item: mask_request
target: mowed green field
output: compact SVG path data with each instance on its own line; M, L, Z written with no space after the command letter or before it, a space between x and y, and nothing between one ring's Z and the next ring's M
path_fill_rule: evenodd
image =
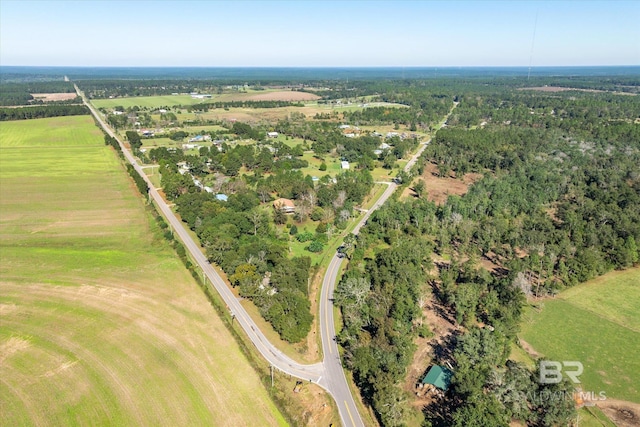
M528 309L525 314L520 336L538 352L551 360L562 361L578 361L584 364L584 371L580 378L583 391L606 392L606 397L640 403L640 285L640 269L636 268L624 271L611 273L563 292L555 299L545 301L543 310Z
M257 95L263 95L274 92L279 92L276 90L269 90L259 91L249 90L245 92L235 92L219 94L215 94L210 98L202 99L194 98L189 94L167 95L132 97L126 97L106 99L94 99L90 101L97 108L113 108L117 106L121 106L127 108L135 106L151 108L170 107L178 105L193 105L202 103L242 101Z
M268 396L265 388L234 340L146 212L143 203L112 149L104 145L102 135L89 116L81 116L0 123L0 425L12 426L21 425L287 425Z
M121 106L125 108L134 107L134 106L151 108L170 107L178 105L191 105L204 102L206 100L200 99L193 99L190 95L182 94L178 95L148 96L136 97L127 97L107 99L94 99L90 102L97 108L105 108L109 109L117 106Z

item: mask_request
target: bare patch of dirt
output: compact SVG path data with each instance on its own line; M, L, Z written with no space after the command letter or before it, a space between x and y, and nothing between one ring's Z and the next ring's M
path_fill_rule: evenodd
M555 224L562 224L563 222L557 215L557 204L554 204L554 205L546 209L545 211L549 216Z
M490 272L495 272L502 269L502 267L496 264L487 258L483 257L484 258L481 258L479 262L481 266L485 269Z
M0 304L0 317L6 315L10 314L14 312L18 309L17 305L12 303L8 303L10 304Z
M72 100L77 97L77 93L34 93L30 95L32 95L35 99L40 100L44 102L50 102L61 101Z
M610 91L591 89L586 89L566 87L542 86L540 87L531 87L519 88L519 90L534 90L538 91L555 93L556 92L572 91L576 91L596 93L612 93L622 95L636 95L636 93L622 92L614 91Z
M244 98L244 100L257 101L311 101L319 99L321 97L315 94L303 92L295 91L277 91L275 92L267 92L259 94L255 94Z
M334 411L332 404L327 395L318 385L312 383L302 382L298 392L293 392L296 387L297 380L294 378L286 380L280 379L280 382L284 381L287 385L286 398L290 399L290 405L297 407L302 417L298 419L299 425L310 426L320 426L339 425L339 421L337 418L337 411Z
M573 88L565 87L543 86L539 86L541 87L528 87L518 89L520 90L533 90L545 92L560 92L576 90L581 90Z
M29 341L18 337L11 337L4 342L0 344L0 364L2 364L7 358L16 353L29 347L30 345Z
M542 355L534 350L534 348L527 342L522 339L519 339L519 343L523 350L525 350L533 359L537 359L541 357L542 357Z
M423 309L424 320L433 333L433 337L416 339L415 343L417 347L407 373L403 387L408 392L415 396L410 402L412 406L418 409L428 406L439 394L433 390L419 387L422 379L428 367L432 364L434 359L447 360L453 337L459 332L459 328L446 309L438 301L433 293L426 302Z
M640 404L637 403L606 398L606 400L597 402L597 406L605 413L605 415L619 427L635 427L640 426Z
M429 163L425 166L422 178L425 182L425 186L428 196L428 200L435 202L436 204L441 205L445 203L449 195L464 195L468 190L469 186L481 179L483 175L476 173L470 173L466 174L460 179L453 177L448 177L444 178L438 176L437 165ZM410 189L407 193L406 190L404 196L414 193Z

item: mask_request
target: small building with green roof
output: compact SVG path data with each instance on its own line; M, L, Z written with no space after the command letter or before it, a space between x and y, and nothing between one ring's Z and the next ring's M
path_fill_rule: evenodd
M453 374L453 372L447 368L442 366L434 365L430 369L422 381L422 384L430 384L444 391L445 391L449 388Z

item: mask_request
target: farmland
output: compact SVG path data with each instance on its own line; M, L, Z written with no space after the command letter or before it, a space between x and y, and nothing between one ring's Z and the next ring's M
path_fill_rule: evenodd
M88 116L4 122L0 130L0 259L0 314L3 318L0 333L0 393L2 397L2 425L48 424L59 425L285 425L252 367L152 221L114 153L102 143L102 135Z
M571 360L580 361L584 366L584 372L580 377L582 389L596 392L605 391L608 398L640 402L640 361L637 356L640 351L640 315L637 309L640 304L640 270L636 268L620 272L613 272L594 280L567 290L554 299L545 300L541 309L529 309L524 316L521 338L530 344L538 353L552 360Z
M205 102L259 101L267 101L274 100L281 101L306 102L315 100L319 98L317 95L301 92L289 91L249 91L245 92L234 92L215 95L208 99L199 99L187 94L134 97L128 97L104 99L95 99L91 102L98 108L113 108L117 106L121 106L125 108L136 106L140 107L155 108L163 106L170 107L180 105L192 105Z

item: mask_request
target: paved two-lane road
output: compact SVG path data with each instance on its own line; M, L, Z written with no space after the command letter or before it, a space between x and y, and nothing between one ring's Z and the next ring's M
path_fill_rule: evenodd
M338 350L338 345L335 339L335 328L333 298L333 294L343 259L337 252L332 258L325 274L321 291L321 296L319 308L320 312L320 325L325 368L327 380L331 382L328 389L332 390L344 425L364 426L364 424L359 414L353 397L349 389L348 384L341 362ZM385 183L388 187L381 196L357 223L352 232L357 235L372 213L386 202L397 188L396 182ZM431 140L423 143L419 149L405 166L404 171L408 173Z
M274 367L290 375L316 383L325 389L335 399L343 426L364 426L347 382L340 360L337 344L334 340L335 335L332 296L342 260L335 254L330 263L324 278L320 304L320 328L324 357L323 362L309 365L301 364L289 358L268 341L221 277L210 264L199 247L187 232L179 220L155 188L134 157L106 124L101 116L86 99L76 85L76 91L106 133L117 140L126 159L145 180L149 188L149 194L185 247L206 278L210 281L227 305L230 311L262 356ZM365 214L352 232L356 235L372 213L390 197L397 187L395 183L386 183L388 187L383 194ZM429 142L427 140L405 167L405 171L409 171Z

